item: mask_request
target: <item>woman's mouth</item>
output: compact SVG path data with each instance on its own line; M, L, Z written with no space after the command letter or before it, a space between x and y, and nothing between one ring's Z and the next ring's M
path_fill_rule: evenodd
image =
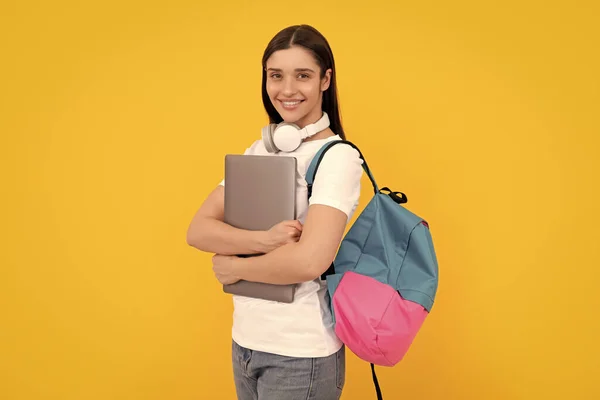
M289 100L285 101L279 100L282 105L284 109L289 110L294 109L304 100Z

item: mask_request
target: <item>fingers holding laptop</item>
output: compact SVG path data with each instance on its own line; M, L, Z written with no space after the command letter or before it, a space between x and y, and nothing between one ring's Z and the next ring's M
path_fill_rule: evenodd
M221 284L227 285L235 283L241 279L235 275L233 271L233 262L234 256L222 255L216 254L212 257L213 267L213 271L216 277Z
M298 242L302 233L303 227L299 220L285 220L273 226L268 231L254 231L261 235L259 240L262 245L265 254L283 245L294 242ZM233 273L233 261L236 256L215 254L212 259L213 267L213 271L218 281L224 285L230 285L237 282L241 279ZM254 237L259 239L259 236Z
M265 252L269 252L285 244L298 241L302 232L302 224L297 220L286 220L275 225L266 232L265 244L266 250Z

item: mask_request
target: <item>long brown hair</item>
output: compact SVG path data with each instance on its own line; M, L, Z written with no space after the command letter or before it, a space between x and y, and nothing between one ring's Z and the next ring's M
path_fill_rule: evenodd
M269 58L275 51L287 49L293 46L300 46L311 52L315 58L321 69L320 76L322 79L325 75L325 71L330 68L332 72L329 88L323 92L323 96L322 109L327 113L330 120L330 127L333 132L345 140L346 136L342 126L338 103L335 64L332 51L325 37L317 30L312 26L303 24L290 26L282 30L275 35L268 44L264 52L262 60L262 101L271 123L281 123L283 120L271 102L267 93L266 86L267 75L266 70L266 63Z

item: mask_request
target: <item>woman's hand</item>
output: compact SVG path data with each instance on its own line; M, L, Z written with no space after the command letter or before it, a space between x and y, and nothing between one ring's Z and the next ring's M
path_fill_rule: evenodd
M301 236L302 228L302 224L297 220L290 220L280 222L267 231L263 231L263 251L267 253L279 247L288 243L297 242ZM220 283L225 285L235 283L242 279L234 273L234 263L237 257L235 256L215 254L212 258L213 266L213 271L217 279Z
M265 254L283 245L294 242L297 242L300 238L302 231L302 224L297 220L286 220L274 225L272 228L265 232L265 238L264 240Z
M222 284L226 285L235 283L241 279L233 274L233 263L236 257L235 256L221 255L216 254L212 258L213 266L213 270L218 281Z

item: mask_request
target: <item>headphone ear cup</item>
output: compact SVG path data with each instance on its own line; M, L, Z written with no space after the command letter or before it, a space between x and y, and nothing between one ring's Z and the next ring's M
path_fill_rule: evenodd
M300 129L297 125L289 123L283 123L278 125L273 134L273 141L275 146L280 150L285 152L289 152L293 151L299 147L302 142L301 134L300 133Z
M269 153L277 153L278 151L273 139L273 132L276 126L275 124L270 124L262 128L262 137L263 143L266 149Z

